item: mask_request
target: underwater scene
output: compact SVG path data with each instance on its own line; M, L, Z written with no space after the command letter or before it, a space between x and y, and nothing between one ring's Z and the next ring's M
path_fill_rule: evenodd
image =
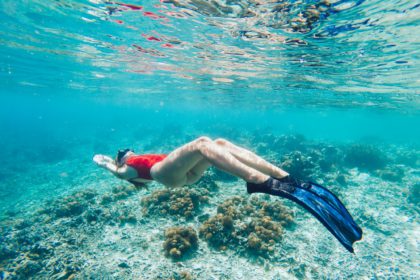
M420 2L405 0L154 0L147 1L65 0L1 0L0 5L0 188L0 279L198 279L420 279L420 97L420 36L419 32ZM188 142L204 163L203 174L192 169L181 174L183 165L175 165L175 175L196 180L164 184L157 167L147 171L155 180L138 183L120 174L119 168L129 166L129 153L169 155L155 166L162 167ZM290 174L287 184L274 173L255 171L261 160L248 162L224 147L231 142ZM245 169L270 178L262 183L253 177L239 176L231 165L236 161ZM234 155L228 166L221 164L223 157ZM347 232L349 227L361 230L355 234ZM97 161L97 155L110 160ZM307 196L315 196L311 205Z

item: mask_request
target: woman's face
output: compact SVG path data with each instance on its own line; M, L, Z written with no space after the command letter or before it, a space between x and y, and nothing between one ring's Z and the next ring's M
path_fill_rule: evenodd
M123 166L128 158L132 155L134 155L134 152L133 152L129 150L130 151L125 152L125 154L121 155L119 151L118 153L115 160L116 165L119 167Z

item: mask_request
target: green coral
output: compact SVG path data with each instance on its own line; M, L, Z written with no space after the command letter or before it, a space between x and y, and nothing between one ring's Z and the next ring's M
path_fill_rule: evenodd
M165 230L165 240L163 246L165 252L165 256L169 257L175 260L179 260L180 259L187 254L189 254L196 250L198 246L198 239L196 231L191 227L172 227Z

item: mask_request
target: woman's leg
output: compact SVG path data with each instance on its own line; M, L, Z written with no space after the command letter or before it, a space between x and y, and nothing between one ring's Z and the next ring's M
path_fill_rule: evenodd
M211 164L207 159L203 159L197 163L187 174L187 180L186 184L188 185L193 184L199 180L202 176L205 171L211 166Z
M220 138L213 141L217 144L228 150L232 155L240 161L249 166L256 169L261 172L276 178L282 178L289 175L288 173L276 166L268 162L262 158L255 154L250 151L240 147L224 139Z
M158 181L167 186L173 187L184 186L187 182L187 176L188 172L200 162L204 159L202 155L198 152L197 146L201 143L206 141L211 140L204 137L201 137L180 147L173 151L162 161L154 165L151 170L151 174L154 179Z
M240 161L245 164L254 168L265 174L278 178L282 178L289 175L288 173L274 165L268 162L262 158L255 154L224 139L220 138L214 141L217 144L222 146L227 149L230 153ZM205 158L196 164L187 174L187 185L192 184L199 180L202 176L202 174L212 165Z
M217 144L207 137L201 137L179 148L172 152L162 161L153 166L151 173L153 178L168 186L181 186L186 184L188 179L187 175L200 161L205 160L210 164L224 171L241 178L248 182L255 183L262 183L268 179L267 175L243 163L233 156L228 150ZM203 161L203 165L201 169L207 165Z

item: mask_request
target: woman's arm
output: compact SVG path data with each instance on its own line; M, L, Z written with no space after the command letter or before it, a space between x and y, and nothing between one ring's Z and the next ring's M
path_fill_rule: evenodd
M93 159L94 162L99 166L106 169L112 173L119 178L124 179L130 179L134 177L138 174L133 174L132 170L129 169L127 165L123 165L123 166L118 168L113 159L107 156L103 155L95 155Z

